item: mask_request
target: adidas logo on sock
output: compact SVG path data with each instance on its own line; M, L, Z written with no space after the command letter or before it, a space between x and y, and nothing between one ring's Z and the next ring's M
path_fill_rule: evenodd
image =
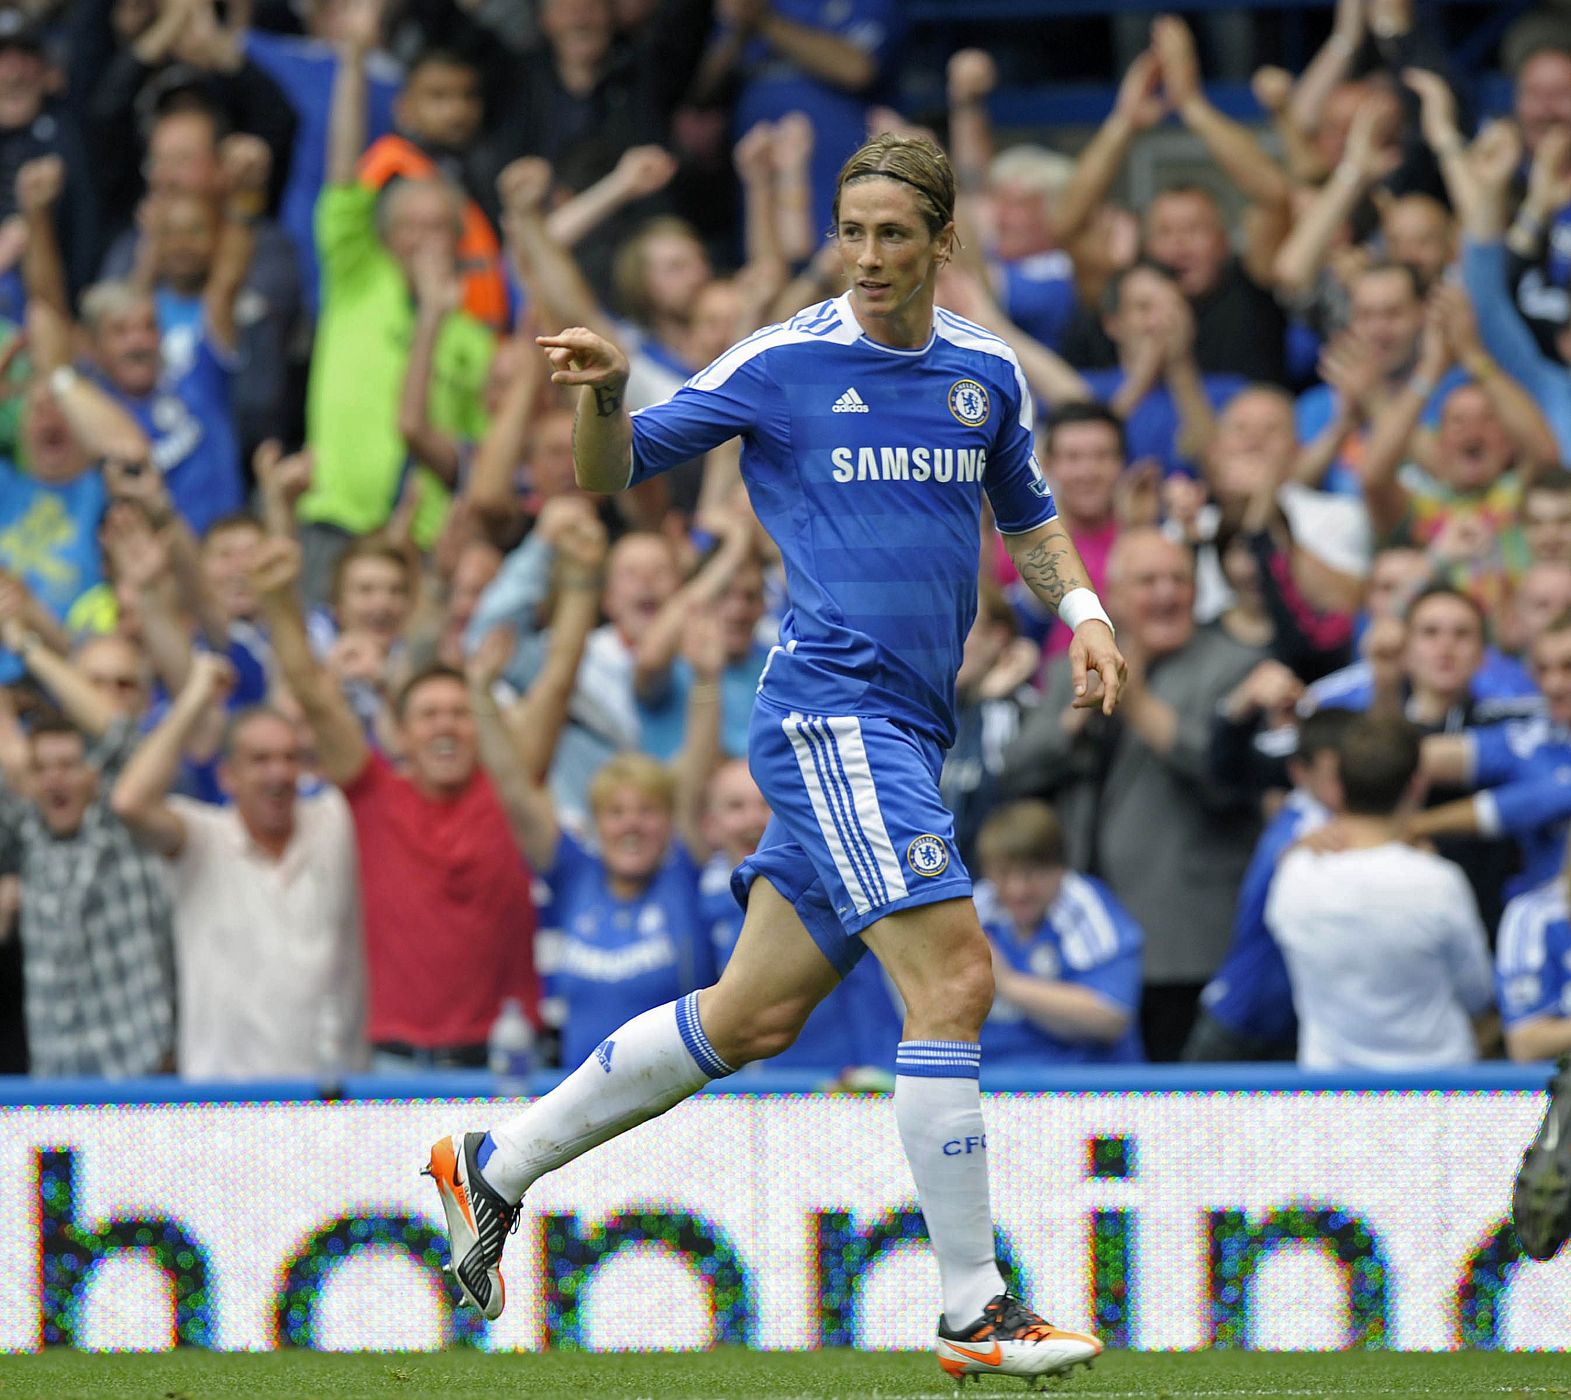
M834 413L870 413L870 408L862 399L855 387L846 390L836 401L831 408Z

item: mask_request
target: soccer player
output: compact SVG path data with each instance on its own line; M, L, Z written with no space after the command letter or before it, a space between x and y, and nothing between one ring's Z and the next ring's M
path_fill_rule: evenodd
M1112 713L1126 668L1033 455L1031 400L1014 354L1001 340L934 306L935 278L953 250L954 179L945 156L931 142L884 135L859 148L842 169L835 197L836 246L851 290L745 339L692 379L669 402L629 416L623 403L629 363L617 348L584 328L541 338L559 384L582 386L575 435L576 476L586 490L614 493L741 435L743 473L758 517L782 551L792 606L761 679L749 737L749 763L773 815L757 851L735 871L733 889L747 911L737 946L717 984L629 1020L557 1088L490 1132L459 1133L435 1143L430 1163L447 1219L454 1269L467 1298L493 1319L505 1304L499 1262L523 1194L538 1177L678 1103L711 1080L789 1045L813 1008L869 947L891 977L907 1008L897 1059L895 1112L942 1280L937 1360L948 1374L1054 1374L1099 1354L1097 1338L1052 1327L1006 1291L995 1260L979 1084L979 1032L994 995L990 951L936 786L943 750L953 740L953 691L963 640L976 614L981 497L985 489L1020 576L1071 625L1075 704Z

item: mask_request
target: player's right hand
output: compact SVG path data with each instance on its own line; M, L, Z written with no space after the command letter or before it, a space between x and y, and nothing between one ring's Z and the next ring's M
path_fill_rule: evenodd
M594 388L625 385L629 374L629 363L621 349L609 340L584 327L569 327L554 335L536 336L536 342L545 352L552 368L552 383L569 386L585 386Z

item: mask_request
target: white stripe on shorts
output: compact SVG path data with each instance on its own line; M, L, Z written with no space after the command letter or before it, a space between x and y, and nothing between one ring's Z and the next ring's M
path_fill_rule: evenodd
M837 802L842 803L842 821L844 811L843 800L838 791L828 793L820 776L821 764L826 778L833 765L826 761L826 741L804 732L812 721L800 713L790 713L781 722L783 730L790 742L811 804L822 835L842 883L850 895L857 914L868 913L880 900L863 873L862 859L853 860L841 836L842 826L830 804Z
M899 856L895 851L884 823L859 721L856 717L829 717L824 720L844 769L843 778L849 781L861 835L876 861L887 902L905 898L908 892Z

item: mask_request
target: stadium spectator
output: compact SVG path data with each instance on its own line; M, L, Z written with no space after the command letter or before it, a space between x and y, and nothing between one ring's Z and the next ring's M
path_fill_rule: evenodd
M1496 987L1507 1053L1513 1061L1530 1062L1556 1059L1571 1050L1571 914L1568 909L1564 869L1548 881L1512 899L1501 921L1496 953Z
M377 139L394 128L393 108L402 76L396 63L375 49L381 38L383 0L309 0L304 12L306 34L274 33L255 28L244 30L236 40L245 57L265 72L282 89L297 120L286 181L279 203L279 221L292 240L302 271L307 309L314 317L320 298L315 212L331 160L331 114L338 71L346 50L360 53L365 69L365 129L362 142Z
M1215 195L1202 185L1176 186L1156 195L1144 212L1144 255L1171 271L1195 312L1194 356L1203 372L1285 382L1285 319L1271 291L1272 263L1290 216L1290 186L1286 176L1246 129L1220 113L1203 92L1192 35L1181 19L1163 15L1153 22L1151 48L1129 65L1114 110L1080 156L1074 177L1059 203L1059 239L1067 243L1076 237L1107 195L1134 140L1172 110L1201 141L1214 162L1250 203L1245 222L1247 245L1241 257L1233 255L1223 214Z
M237 359L246 368L231 383L231 403L243 453L248 454L292 420L290 359L302 309L301 274L294 247L284 229L266 214L259 188L234 207L250 227L253 250L235 306ZM156 118L149 133L143 206L150 218L162 202L180 196L199 196L215 204L223 201L225 162L221 153L257 139L237 134L224 135L223 118L213 107L184 102ZM112 241L98 274L104 280L123 280L149 265L143 230L133 224ZM172 319L161 295L160 319L166 359L176 356L168 337L177 332L189 339L191 315ZM271 150L272 168L288 153Z
M1564 151L1564 131L1571 126L1571 50L1551 41L1532 48L1519 59L1515 78L1514 109L1523 144L1534 161L1526 192L1510 231L1511 258L1507 285L1514 288L1516 305L1532 330L1542 352L1565 360L1563 336L1571 322L1571 298L1567 291L1567 236L1571 221L1571 191L1565 189L1563 160L1539 162L1540 152Z
M1136 461L1156 461L1166 476L1185 469L1195 471L1210 443L1215 427L1214 414L1247 383L1240 375L1202 374L1195 359L1195 317L1176 280L1157 266L1140 263L1118 274L1110 284L1105 327L1118 355L1118 368L1083 372L1090 391L1124 421L1129 453Z
M380 195L357 179L356 168L366 137L366 57L376 34L374 5L358 10L364 23L347 31L334 88L326 180L316 212L324 305L313 352L306 435L315 455L312 484L298 506L308 558L307 593L320 598L331 564L352 538L388 524L405 486L407 447L399 431L398 412L412 339L422 314L441 323L432 348L430 420L434 426L473 443L483 432L481 401L493 349L491 332L461 309L431 303L435 287L451 283L461 225L460 197L443 176L396 181ZM439 534L449 499L447 485L425 464L414 471L412 538L424 550ZM411 305L411 290L424 310Z
M1290 1059L1295 1055L1297 1027L1289 979L1283 957L1266 924L1265 914L1271 883L1283 858L1301 837L1323 824L1341 805L1338 752L1343 733L1351 718L1346 711L1326 710L1306 718L1298 728L1294 751L1285 764L1291 791L1260 837L1241 884L1233 923L1232 942L1224 961L1201 995L1201 1010L1182 1056L1188 1061L1244 1061Z
M1079 551L1094 587L1102 587L1107 559L1120 528L1119 498L1128 460L1127 438L1120 416L1103 405L1077 402L1061 405L1045 418L1040 433L1043 471L1051 489L1060 518ZM1046 656L1061 656L1068 648L1071 633L1057 618L1046 618L1030 591L1013 579L1007 591L1025 635L1042 644Z
M472 168L473 145L481 129L483 113L482 76L477 64L462 54L440 47L421 52L409 67L394 107L397 130L374 140L359 161L360 181L381 193L393 180L429 180L439 175L465 194L461 210L461 232L457 246L458 271L462 277L462 309L495 331L504 331L509 317L508 294L502 270L500 237L480 201L493 195Z
M268 539L258 551L253 574L281 674L309 723L321 774L345 793L354 822L359 857L368 972L368 1036L374 1045L374 1068L397 1071L484 1064L486 1038L504 996L517 996L533 1016L538 991L532 957L534 911L527 878L498 789L519 784L512 748L488 743L477 717L487 700L458 673L434 667L409 679L398 695L393 712L407 774L368 747L360 721L312 654L297 594L301 550L293 540Z
M1019 1068L1056 1064L1118 1064L1142 1061L1139 1031L1141 929L1104 883L1067 867L1063 831L1051 807L1038 800L1000 805L984 825L976 840L981 869L990 889L979 901L992 950L996 991L993 1007L981 1030L984 1052L994 1067Z
M1129 683L1114 721L1072 709L1068 668L1058 668L1049 680L1041 703L1005 756L1004 794L1043 795L1053 799L1065 832L1069 866L1107 882L1145 932L1141 1037L1151 1060L1174 1060L1192 1028L1199 992L1223 958L1236 891L1259 828L1249 802L1206 782L1210 716L1218 703L1260 659L1259 651L1240 646L1214 626L1197 628L1193 618L1194 572L1188 552L1152 528L1123 532L1107 560L1108 603L1129 668Z
M24 1000L31 1073L38 1076L134 1076L166 1072L174 1066L176 988L169 895L156 859L141 849L110 807L110 791L135 745L135 722L101 693L74 664L54 653L14 615L0 621L0 638L56 700L65 714L41 716L25 737L13 727L4 745L8 757L0 792L0 870L20 875Z
M185 686L121 772L111 794L111 809L145 845L169 862L179 994L178 1067L183 1076L199 1079L332 1076L363 1067L364 975L359 893L352 819L342 794L332 786L304 799L297 794L302 772L295 729L282 715L262 707L243 711L230 721L218 775L230 805L219 807L167 794L188 744L222 704L235 677L223 659L206 653L195 659Z
M1485 930L1465 877L1454 864L1405 844L1403 832L1420 794L1420 730L1398 716L1369 715L1350 722L1338 748L1342 809L1335 822L1340 849L1323 851L1300 847L1284 857L1271 884L1264 917L1285 958L1299 1021L1298 1063L1304 1068L1406 1070L1470 1064L1478 1057L1472 1022L1492 1006L1492 978Z

